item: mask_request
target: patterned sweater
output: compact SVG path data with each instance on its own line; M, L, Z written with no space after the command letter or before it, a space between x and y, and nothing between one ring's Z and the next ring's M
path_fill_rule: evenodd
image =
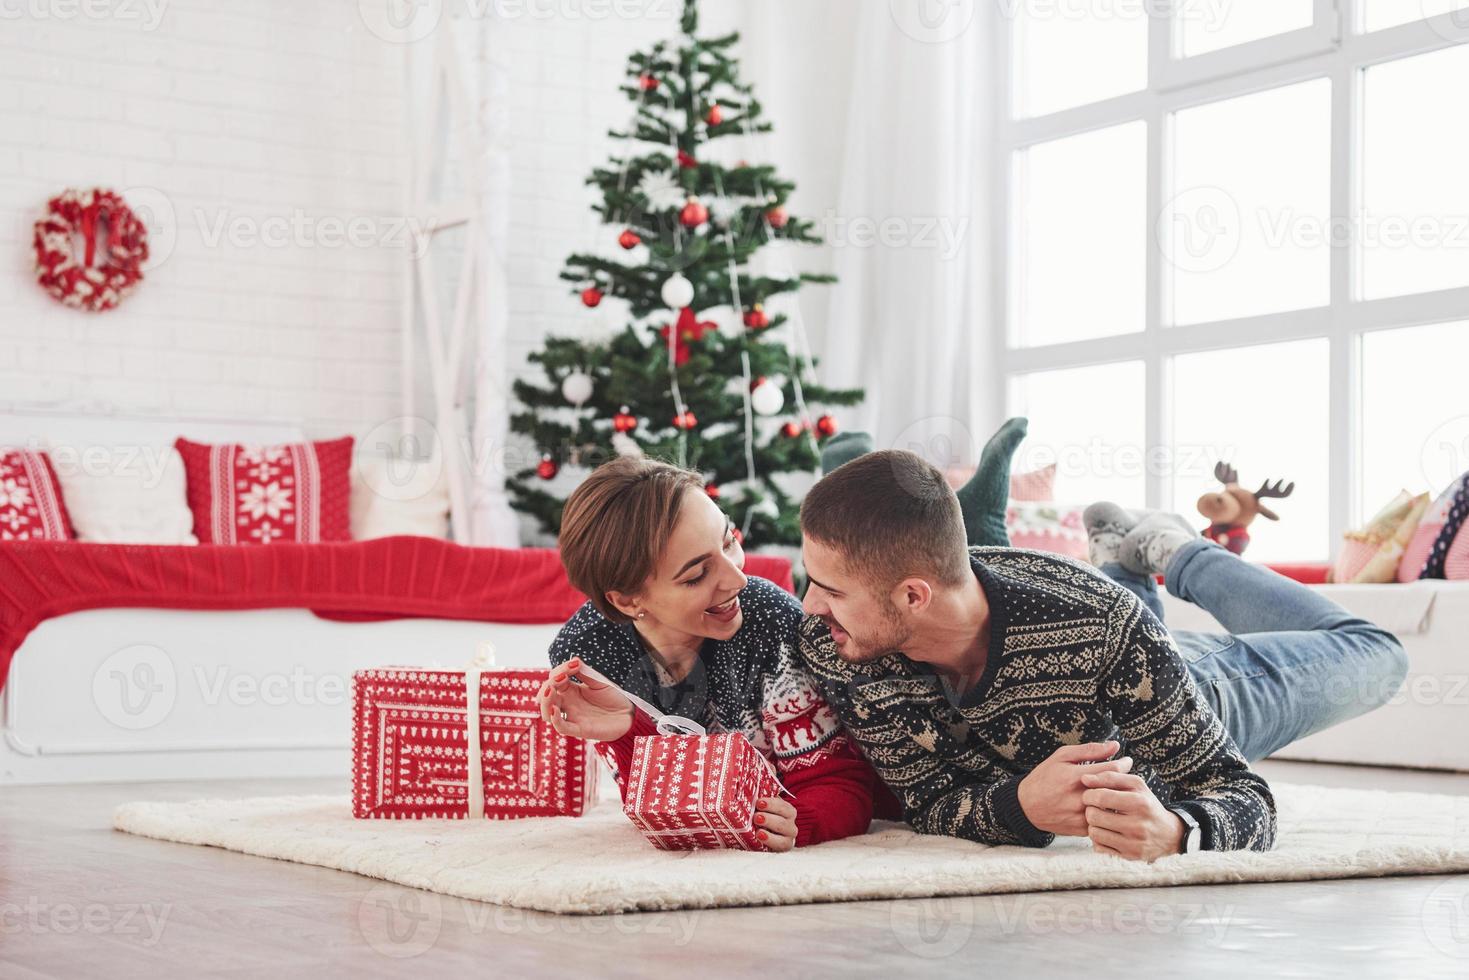
M899 795L907 821L920 832L961 837L993 845L1047 846L1055 837L1032 826L1018 803L1019 780L1063 745L1117 739L1162 803L1186 809L1202 824L1204 848L1220 850L1270 850L1276 833L1275 804L1267 782L1252 772L1211 708L1203 701L1168 631L1134 594L1081 563L1057 555L1009 548L972 548L970 561L990 604L991 638L986 670L973 691L954 707L934 670L897 652L865 665L851 665L839 658L826 625L810 617L801 626L800 654L826 696L883 779Z
M752 576L740 596L744 623L729 641L707 640L688 676L676 684L646 652L632 623L611 623L588 602L562 628L548 652L551 665L559 666L575 655L624 689L664 711L697 721L711 732L741 732L774 764L797 812L798 847L866 832L874 814L874 794L885 800L871 767L841 728L841 723L797 664L795 644L803 613L795 597L770 581ZM617 774L619 787L624 791L635 737L655 733L653 721L639 709L631 730L621 739L596 746Z

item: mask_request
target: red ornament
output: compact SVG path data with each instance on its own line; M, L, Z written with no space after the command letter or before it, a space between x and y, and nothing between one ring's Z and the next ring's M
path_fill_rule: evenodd
M677 151L676 157L678 165L684 169L692 169L697 167L698 163L695 157L681 149Z
M709 498L713 500L718 500L721 494L719 486L711 481L705 485L705 491Z
M641 89L645 92L650 92L658 88L659 82L657 78L647 73L645 73L639 76L638 82Z
M766 211L766 219L773 228L779 229L784 227L788 223L789 217L787 212L783 206L778 205Z
M34 223L33 246L36 280L49 294L64 305L93 312L111 310L136 288L143 278L142 264L150 257L146 228L117 192L96 188L85 191L69 189L48 201L46 216ZM99 230L106 227L106 256L98 255L97 242ZM73 252L73 236L80 236L84 246L81 257Z
M707 332L717 329L717 324L713 321L697 321L695 315L690 307L684 307L680 312L677 322L673 327L676 332L674 340L674 358L676 366L682 366L687 362L691 354L690 342L701 342ZM671 326L665 326L659 329L659 335L666 344Z
M708 221L709 215L708 209L699 202L698 198L694 197L689 199L680 213L680 221L685 227L696 228Z
M748 328L757 330L767 328L770 322L768 315L763 310L762 305L757 303L750 310L746 312L743 319L745 324Z
M827 414L822 414L816 421L815 429L820 437L829 437L835 434L838 430L838 425L835 419L831 416Z
M553 460L549 454L543 454L542 458L537 467L536 471L538 476L544 480L551 480L559 473L559 465Z
M697 418L691 410L687 410L680 415L675 415L672 422L675 428L683 430L690 430L697 426Z
M642 242L641 238L636 232L631 229L626 229L620 235L618 239L619 244L623 249L630 250Z
M624 433L629 432L635 429L638 425L637 418L629 412L628 406L623 405L620 409L613 417L613 424L615 432Z
M718 103L712 103L706 114L706 121L709 126L718 126L723 122L722 110Z
M798 422L793 420L787 422L781 427L781 434L788 438L799 438L803 431L803 426Z
M581 300L586 307L590 308L594 308L598 306L603 298L603 292L595 286L583 290L581 294Z

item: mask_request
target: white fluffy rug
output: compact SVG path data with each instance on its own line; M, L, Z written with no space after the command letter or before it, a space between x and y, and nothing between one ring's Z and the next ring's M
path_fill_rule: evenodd
M605 801L586 817L494 822L353 820L346 795L124 804L114 813L114 827L129 833L333 868L468 899L558 913L597 913L1072 889L1469 872L1469 797L1275 784L1281 829L1276 850L1269 853L1216 853L1169 857L1148 866L1092 853L1083 839L1065 839L1046 849L990 848L958 840L918 835L903 827L880 823L866 836L780 854L716 851L673 853L656 850L643 839L614 804Z

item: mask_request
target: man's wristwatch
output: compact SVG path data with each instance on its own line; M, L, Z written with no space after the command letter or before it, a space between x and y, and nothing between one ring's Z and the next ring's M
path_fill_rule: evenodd
M1185 825L1185 830L1179 848L1179 854L1191 854L1200 852L1202 848L1202 829L1196 818L1187 810L1183 808L1171 808L1170 811L1179 817Z

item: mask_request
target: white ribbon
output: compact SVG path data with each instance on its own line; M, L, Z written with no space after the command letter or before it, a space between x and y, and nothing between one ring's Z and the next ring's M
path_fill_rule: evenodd
M482 641L477 648L476 656L465 668L467 723L468 788L467 796L468 818L484 818L483 760L481 754L480 676L485 671L495 669L495 646L489 641Z

